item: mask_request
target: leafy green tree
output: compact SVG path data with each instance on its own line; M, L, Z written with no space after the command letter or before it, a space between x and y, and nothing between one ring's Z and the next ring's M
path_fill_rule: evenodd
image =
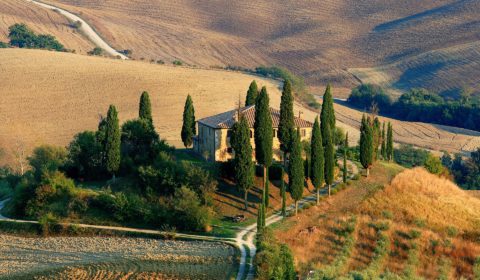
M184 144L186 148L191 146L193 142L193 137L194 137L196 133L195 112L194 108L193 101L190 95L188 95L184 106L183 119L183 123L181 133L181 137Z
M385 160L387 159L386 146L386 134L385 127L385 123L384 121L382 126L381 141L381 155L383 160Z
M133 171L141 165L147 165L152 164L155 159L162 148L163 143L161 141L159 136L156 132L154 127L148 118L145 119L141 118L134 120L129 120L122 125L121 146L121 162L122 170Z
M284 166L286 161L287 155L291 149L290 144L291 146L294 130L294 119L293 104L294 100L291 87L291 84L289 80L285 80L284 84L281 98L280 109L280 117L278 131L278 138L280 142L280 147L284 154Z
M424 166L430 173L438 175L444 172L445 170L444 166L443 166L441 161L439 157L434 156L433 154L429 153L425 162Z
M57 171L64 165L67 160L67 154L66 150L62 147L53 146L49 145L43 145L34 149L32 155L27 159L32 169L36 180L39 181L46 176L53 172Z
M317 206L320 201L320 189L323 185L324 181L324 151L322 142L322 138L318 116L317 118L316 116L312 131L311 146L311 174L310 178L314 187L315 187L317 194Z
M347 181L347 171L348 173L347 164L347 159L348 141L348 132L345 137L343 151L343 183L346 183Z
M248 193L250 189L254 184L254 165L252 159L252 149L250 141L250 129L247 121L245 117L241 115L240 121L234 124L233 129L233 134L231 140L231 145L235 152L235 156L233 162L235 173L235 178L239 189L244 191L245 210L248 210Z
M366 170L366 175L368 178L370 168L373 163L373 133L371 124L370 119L363 115L361 124L360 133L361 133L360 138L360 161L362 165Z
M300 132L297 128L297 132L293 134L293 138L291 154L290 158L289 179L289 185L291 196L295 202L295 215L297 215L298 209L298 201L302 198L303 194L304 182L304 169L302 155L302 148L300 140Z
M248 106L255 105L257 97L258 97L258 88L257 84L255 80L254 79L251 83L247 92L245 104L245 106Z
M153 124L153 120L152 113L151 103L148 92L144 91L141 95L139 105L139 118L142 119L146 120L152 124Z
M260 94L256 101L255 109L254 135L255 145L255 154L257 162L263 166L263 180L264 184L263 195L266 205L264 206L268 207L269 198L269 194L266 193L267 169L272 165L272 158L273 150L272 152L273 140L273 131L272 122L269 105L269 98L266 87L262 87Z
M89 131L85 131L75 135L74 138L68 147L68 160L66 164L67 173L70 177L75 178L98 179L105 173L102 167L102 145L97 139L95 132Z
M325 156L324 154L325 162L324 166L325 170L324 172L325 178L325 183L327 184L328 188L328 194L330 197L331 193L331 187L333 183L334 179L335 165L335 155L334 140L332 136L332 130L327 126L325 130L326 144L324 148L324 150Z
M119 170L121 157L121 134L119 126L118 114L116 109L114 105L110 105L107 115L105 127L105 145L104 149L105 157L105 163L106 169L112 176L115 181L115 173Z
M192 190L187 187L183 186L175 191L174 199L173 203L175 212L175 220L177 220L177 224L186 229L196 231L205 231L206 228L208 228L211 222L211 217L210 212L207 207L201 205L200 200L197 194Z
M387 156L387 160L389 161L393 160L394 153L393 144L393 128L390 122L388 123L387 136L386 150Z
M36 36L33 31L29 29L26 25L22 23L20 24L17 23L9 27L9 33L10 45L15 46L21 48L31 48L35 46L36 40Z
M326 147L327 143L326 131L328 126L330 130L331 137L334 137L335 125L336 121L333 103L333 97L331 92L331 88L330 83L327 87L323 97L322 106L320 117L321 124L320 122L323 144ZM332 139L332 143L335 143L334 139Z

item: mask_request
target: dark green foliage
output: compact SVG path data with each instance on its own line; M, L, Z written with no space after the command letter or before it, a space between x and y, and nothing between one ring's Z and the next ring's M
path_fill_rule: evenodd
M252 81L247 92L245 104L245 106L248 106L255 105L256 100L258 96L258 87L256 81L254 81L256 80Z
M283 217L286 217L286 188L284 180L284 171L282 167L281 180L281 191L282 201L281 212Z
M388 161L390 161L392 160L394 156L393 139L393 128L390 122L388 124L387 134L386 151L386 157Z
M263 202L259 205L258 209L257 220L257 233L261 235L263 232L265 228L265 206Z
M373 138L373 133L372 129L371 120L364 115L363 114L360 130L361 135L360 136L360 161L362 165L367 171L367 177L368 175L369 169L373 163L373 152L374 147Z
M104 148L105 158L105 163L106 169L110 174L114 175L118 170L120 166L121 148L121 133L120 131L118 117L116 108L112 105L110 105L107 115L106 121L105 134L105 144Z
M395 162L403 166L410 168L418 166L423 166L425 163L429 154L429 152L425 150L415 148L411 145L402 145L397 149L395 149L394 158Z
M333 183L334 179L334 170L336 162L335 157L335 150L332 137L330 127L327 126L325 129L326 144L324 148L324 157L325 161L324 166L325 169L324 174L325 178L325 182L329 187L330 191L330 187Z
M46 49L60 51L65 51L64 46L56 40L55 36L41 34L37 35L24 24L15 24L9 27L9 37L11 46L15 46L21 48L33 48Z
M160 151L167 145L161 141L150 121L150 120L141 118L136 120L129 120L122 125L121 146L121 164L122 170L129 172L134 171L138 166L151 164L157 156Z
M104 54L104 50L103 49L99 47L95 47L95 48L88 52L87 53L87 54L95 56L100 56Z
M177 59L178 60L175 60L171 63L174 65L178 66L182 66L183 64L183 62L182 61Z
M379 119L376 116L373 121L372 129L373 145L373 161L375 162L379 157L380 156L379 151L380 151L379 148L381 145L381 127Z
M271 166L272 160L273 130L272 122L269 105L269 97L267 92L266 87L262 87L259 97L257 98L255 110L254 134L255 146L255 153L256 159L258 163L267 167Z
M241 116L239 122L235 123L233 130L233 134L231 140L231 145L235 152L235 156L233 162L235 181L237 182L237 186L240 190L244 191L245 209L249 208L248 207L248 201L247 201L249 189L254 185L254 165L252 159L252 149L250 141L250 129L247 121L245 117Z
M450 159L451 163L448 168L454 177L456 183L466 189L480 189L480 147L477 150L471 153L471 157L464 157L460 154L455 154L453 161Z
M175 216L176 224L185 226L189 229L195 231L204 231L210 224L211 219L209 210L200 204L200 201L196 193L190 189L186 187L182 187L176 190L174 198L174 208L177 214Z
M181 135L182 140L186 148L191 146L193 142L193 138L196 134L196 129L195 112L194 108L193 101L190 95L188 95L184 106L183 118L183 122L182 126Z
M292 280L296 279L296 275L292 252L287 245L278 243L271 232L267 228L262 234L257 236L257 253L254 262L256 277L255 279L266 280L274 279L277 280Z
M33 153L28 159L30 165L32 169L35 179L39 181L43 178L49 174L59 170L63 166L67 160L67 152L63 147L59 147L47 145L43 145L34 149Z
M363 84L353 89L348 99L348 103L355 104L356 107L361 108L368 111L373 104L379 105L377 106L382 109L391 106L392 102L390 96L384 92L382 88L376 85L370 84Z
M311 145L311 174L310 178L313 185L316 189L321 188L324 182L324 168L325 170L324 163L325 165L324 158L324 151L322 142L322 138L319 121L317 116L314 123L312 132Z
M383 160L386 160L387 158L386 142L387 142L386 136L385 123L384 121L382 126L381 141L381 155Z
M0 49L3 48L7 48L10 46L8 44L4 42L0 42Z
M440 158L430 153L429 153L426 160L424 164L425 169L427 169L430 173L438 175L442 174L445 170L444 166L443 166L441 161Z
M85 131L74 136L74 138L68 147L68 160L65 167L68 175L73 178L90 179L99 179L105 174L102 164L102 145L98 140L95 132Z
M280 149L286 153L292 151L290 146L293 137L292 132L295 129L294 124L294 120L293 103L294 99L292 93L291 84L289 80L286 80L284 84L281 98L280 109L280 118L278 130L278 137L281 144Z
M153 120L152 113L151 103L148 92L144 91L145 92L142 92L139 104L139 118L147 121L151 124L153 124Z
M296 132L292 135L294 135L292 145L292 149L290 157L289 170L289 187L291 194L291 196L296 202L301 199L303 195L304 181L305 177L304 176L304 171L302 155L302 149L300 141L300 133L298 128Z
M326 134L327 126L330 130L330 137L334 137L335 125L336 122L334 109L333 104L333 97L331 91L331 86L327 84L327 87L323 97L321 114L320 115L320 119L321 123L320 123L322 135L323 145L326 146L328 141ZM335 143L334 139L332 139L332 143Z

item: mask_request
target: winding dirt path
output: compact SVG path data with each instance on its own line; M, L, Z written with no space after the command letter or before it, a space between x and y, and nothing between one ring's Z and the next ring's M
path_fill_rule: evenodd
M96 46L101 48L109 55L115 57L119 57L125 60L129 58L113 48L104 40L100 37L88 23L78 16L72 13L58 7L33 0L25 0L28 2L59 13L74 22L81 22L81 26L79 28L88 39L93 42Z

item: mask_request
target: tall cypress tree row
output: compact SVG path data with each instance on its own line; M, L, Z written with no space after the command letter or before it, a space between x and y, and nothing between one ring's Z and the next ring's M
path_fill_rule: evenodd
M247 92L245 104L245 106L248 106L255 105L256 100L258 96L258 88L257 84L255 80L254 79L251 83Z
M281 190L282 202L281 213L283 217L286 217L286 189L284 179L284 170L282 167L281 174Z
M107 115L105 126L105 144L104 148L105 162L106 169L112 176L115 181L115 174L118 170L120 166L121 140L121 134L119 126L118 114L116 109L114 105L110 105Z
M373 125L372 129L373 133L373 161L375 162L379 157L379 148L381 144L381 127L378 117L375 117L373 121Z
M320 189L323 185L324 181L324 151L322 141L322 137L318 117L316 117L313 127L312 133L311 144L311 179L312 183L316 190L317 194L317 206L320 201Z
M333 103L333 97L331 92L331 88L330 83L327 87L323 97L322 106L320 117L321 124L320 122L323 144L326 147L327 143L326 131L328 125L329 129L330 127L331 137L334 137L336 128L335 125L336 121ZM334 139L332 143L335 143Z
M290 158L289 179L289 185L291 196L295 202L295 215L297 215L298 209L298 200L302 199L304 184L304 169L302 155L302 148L300 140L300 132L298 128L297 131L293 136L292 147Z
M284 164L285 166L287 156L291 149L292 137L295 129L294 124L294 118L293 105L294 99L292 93L290 80L286 80L284 84L281 98L280 109L280 117L278 131L278 136L280 143L280 147L284 154Z
M389 161L393 160L394 149L393 148L393 128L390 122L388 124L387 137L386 150L387 156L387 160Z
M373 134L371 121L363 114L362 121L360 131L361 135L360 136L360 161L362 165L366 170L366 176L369 177L369 170L373 162Z
M348 171L347 166L347 151L349 146L348 145L348 132L347 132L345 137L343 151L343 183L346 183L347 181L347 175Z
M255 110L254 137L255 145L255 154L257 162L263 166L263 184L264 182L263 197L268 208L269 196L267 186L267 171L272 163L273 130L269 104L269 97L265 86L263 87L256 101Z
M382 131L381 142L382 140L381 149L381 155L383 160L385 160L387 159L386 146L386 136L385 127L385 123L384 121L382 127Z
M333 137L332 132L329 126L327 126L325 130L326 144L324 148L324 150L325 156L324 154L325 162L324 166L325 170L324 172L325 178L325 183L327 184L328 188L328 194L330 197L331 193L331 185L333 184L334 178L335 156L334 145L334 141Z
M248 210L248 193L250 189L254 183L254 165L252 159L252 149L250 141L250 131L247 120L244 116L240 116L240 121L234 124L233 130L233 134L231 140L231 145L235 152L235 156L233 162L235 173L235 178L237 183L237 187L244 192L244 196L245 210Z
M194 137L196 133L195 112L194 108L193 101L190 95L188 95L186 100L185 102L183 116L183 121L181 133L182 142L183 142L186 148L190 147L193 143L193 137Z
M151 103L148 92L144 91L141 95L139 105L139 118L142 119L149 121L152 125L153 123L152 112Z

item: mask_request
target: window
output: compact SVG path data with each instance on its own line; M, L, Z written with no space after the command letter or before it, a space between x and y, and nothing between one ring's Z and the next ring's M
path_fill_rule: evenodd
M229 147L227 149L227 153L232 154L233 152L233 148Z
M254 131L250 130L250 138L253 138L253 132Z
M306 135L306 130L304 129L302 129L301 132L302 137L305 137Z
M275 129L273 129L273 138L277 137L277 130Z
M227 130L227 138L230 138L232 135L232 130L228 129L230 130Z

